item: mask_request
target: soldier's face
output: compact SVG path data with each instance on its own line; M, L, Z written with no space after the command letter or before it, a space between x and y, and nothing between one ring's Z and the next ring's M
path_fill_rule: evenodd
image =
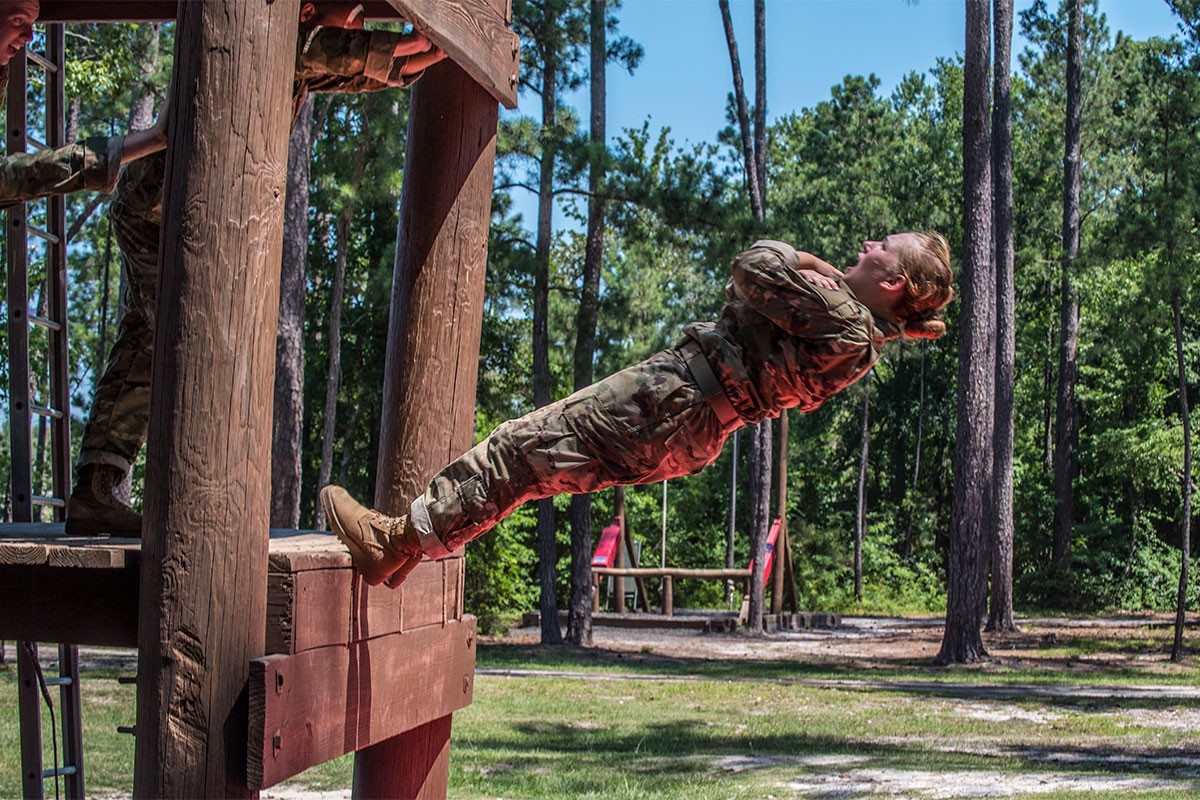
M40 10L38 0L3 0L0 4L0 65L5 65L32 39L32 28Z
M338 0L320 0L316 2L305 2L301 9L301 22L312 22L317 25L350 29L362 29L364 21L364 10L361 2L342 2Z
M896 291L903 289L905 278L899 271L900 253L915 243L915 235L910 233L889 235L878 241L872 240L864 241L857 263L845 270L845 285L853 291L857 299L873 311L888 312L897 297Z

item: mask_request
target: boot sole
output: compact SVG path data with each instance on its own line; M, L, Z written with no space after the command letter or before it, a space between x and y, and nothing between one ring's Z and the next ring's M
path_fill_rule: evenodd
M349 550L356 570L368 585L375 586L385 582L392 573L390 572L380 575L374 570L369 573L361 568L360 563L373 563L373 559L362 548L356 538L348 533L339 523L329 496L328 486L319 492L319 499L325 514L326 522L339 539Z

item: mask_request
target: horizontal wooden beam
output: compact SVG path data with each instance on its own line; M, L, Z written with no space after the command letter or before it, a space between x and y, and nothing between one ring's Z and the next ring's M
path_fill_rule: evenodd
M508 109L517 107L520 41L511 28L505 3L503 13L498 0L388 0L399 13L420 29L476 82Z
M510 27L508 4L502 0L364 0L364 13L367 20L406 20L420 28L479 84L507 108L515 108L517 104L519 56L519 39ZM39 20L45 22L168 22L176 19L179 0L42 0Z
M592 567L592 575L624 577L668 577L686 579L727 579L731 580L746 579L751 576L751 571L747 569L696 569L674 568L620 568Z
M470 704L473 692L476 646L474 617L467 616L461 621L383 636L345 646L324 647L289 656L274 655L252 661L249 682L250 711L246 777L252 789L264 789L310 767L385 740L445 716Z
M45 22L168 22L176 19L179 0L78 0L42 0L39 20ZM363 0L365 19L383 21L402 19L401 15L385 0Z
M342 568L277 571L282 560L303 553L272 552L272 571L268 574L267 654L290 654L325 646L340 644L462 620L463 558L422 562L397 589L369 586L348 566Z
M39 564L34 565L0 565L0 640L16 640L130 647L137 646L139 569L123 568L86 569Z

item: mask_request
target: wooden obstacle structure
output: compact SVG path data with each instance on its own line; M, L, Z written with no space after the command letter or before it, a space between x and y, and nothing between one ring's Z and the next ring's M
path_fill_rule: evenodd
M290 105L299 0L109 0L41 0L43 21L177 21L175 79L165 183L152 401L142 542L66 540L55 530L10 527L0 548L1 638L139 646L134 795L140 797L256 797L259 789L343 752L356 751L354 794L360 797L444 797L452 712L470 702L474 657L474 620L462 612L462 558L423 564L397 593L365 587L354 575L344 550L329 535L268 537L270 424ZM471 446L498 105L516 106L518 42L510 27L510 0L391 0L366 3L368 16L410 19L451 57L428 71L412 91L385 376L385 399L375 503L391 514L446 462Z

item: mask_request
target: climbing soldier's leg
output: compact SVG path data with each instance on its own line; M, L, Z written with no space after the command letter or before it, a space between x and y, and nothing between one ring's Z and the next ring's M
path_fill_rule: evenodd
M373 540L372 559L356 553L355 561L368 580L385 578L389 569L412 568L423 552L433 558L443 557L491 528L524 502L557 494L594 492L613 485L646 483L698 471L718 456L729 429L723 427L701 393L678 350L667 350L569 397L499 426L491 435L433 477L423 494L414 500L408 517L386 518L373 528L349 520L371 520L343 491L332 487L322 497L339 501L326 503L327 516L353 552L364 549L363 538Z
M131 163L121 173L110 204L110 221L121 253L125 292L123 298L125 310L105 371L96 386L91 413L83 434L76 482L67 510L67 532L77 534L108 533L130 536L140 535L142 518L115 496L114 490L124 479L145 440L148 425L157 276L161 194L165 157L161 153Z

